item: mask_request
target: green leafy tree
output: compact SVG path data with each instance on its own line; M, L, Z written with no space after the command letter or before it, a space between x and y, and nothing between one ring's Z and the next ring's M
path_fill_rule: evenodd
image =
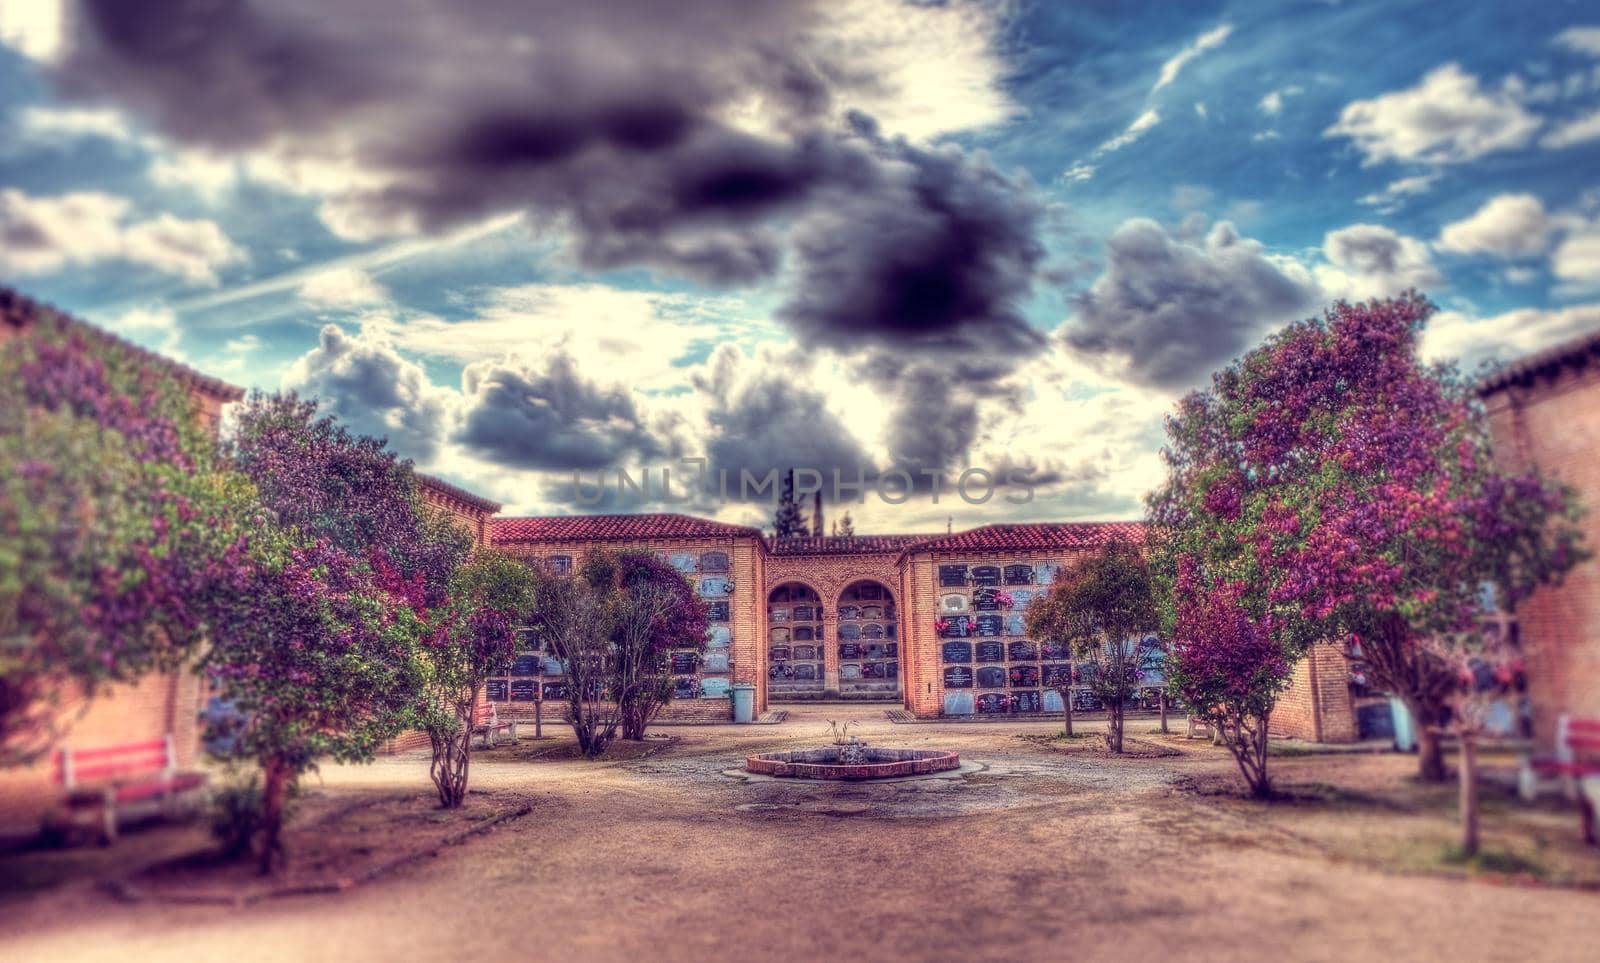
M70 718L61 708L67 693L95 696L108 684L132 681L153 670L174 670L189 659L206 636L206 603L252 524L254 497L248 480L219 463L210 429L199 419L188 389L148 357L63 317L46 312L0 351L0 767L33 762L59 739Z
M1029 633L1040 639L1064 643L1083 666L1083 683L1104 703L1108 716L1108 747L1112 753L1122 753L1125 705L1139 692L1142 675L1158 645L1151 634L1159 624L1149 569L1137 548L1124 542L1112 542L1081 560L1053 584L1045 596L1029 606L1026 619Z
M778 538L803 537L810 534L804 515L796 500L794 471L790 470L784 476L779 502L775 511L774 524L774 535Z
M1493 584L1512 607L1538 585L1557 579L1582 555L1572 493L1535 474L1509 475L1497 470L1473 386L1450 366L1427 366L1418 359L1417 340L1434 307L1418 294L1360 304L1336 303L1324 317L1292 324L1213 378L1212 388L1186 397L1168 423L1168 482L1151 500L1152 545L1169 625L1175 624L1187 594L1238 585L1239 603L1293 663L1318 641L1358 647L1373 682L1404 700L1418 724L1421 774L1428 780L1445 777L1439 742L1457 675L1449 661L1438 657L1429 640L1472 628L1484 612L1482 585Z
M449 585L449 600L420 649L424 676L424 699L419 713L422 727L429 735L432 749L430 772L442 807L453 808L462 805L468 786L474 712L486 680L514 656L514 627L525 620L534 607L535 576L523 562L497 552L482 550L454 572Z
M370 761L381 744L415 722L426 679L420 647L433 631L433 610L447 605L450 578L471 547L469 537L423 509L412 468L387 450L382 440L353 435L329 417L317 417L315 404L291 396L254 394L241 408L229 452L233 463L257 485L269 522L240 559L225 590L215 595L215 640L203 666L237 714L212 720L212 735L232 743L234 756L255 760L262 772L262 813L255 850L264 873L282 861L282 806L300 776L325 756L342 763Z

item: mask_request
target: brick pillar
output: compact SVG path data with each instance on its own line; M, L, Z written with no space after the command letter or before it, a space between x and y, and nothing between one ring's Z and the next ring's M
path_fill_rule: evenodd
M840 691L840 669L838 627L838 618L835 604L824 602L824 624L823 633L826 640L823 647L825 696L831 698L839 697Z

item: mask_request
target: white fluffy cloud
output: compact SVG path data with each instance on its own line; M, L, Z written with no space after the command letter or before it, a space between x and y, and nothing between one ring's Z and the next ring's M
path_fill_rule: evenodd
M1596 109L1563 123L1541 138L1540 145L1548 149L1564 149L1598 140L1600 140L1600 109Z
M1587 229L1572 234L1565 238L1552 254L1551 267L1557 276L1566 281L1582 284L1600 282L1600 225L1590 225Z
M1600 26L1574 26L1564 30L1553 39L1555 43L1570 50L1600 57Z
M1219 46L1231 35L1232 26L1224 24L1201 35L1179 52L1164 63L1152 92L1157 91L1173 82L1185 66L1203 53Z
M129 220L130 201L100 192L77 192L50 197L33 196L14 189L0 190L0 270L22 274L50 274L70 266L80 266L106 260L125 260L181 277L191 285L217 285L216 268L243 261L245 255L212 220L185 220L166 213L141 221Z
M1456 163L1474 160L1493 152L1527 145L1542 122L1506 92L1482 88L1477 78L1451 62L1428 73L1417 86L1350 103L1343 110L1337 123L1327 129L1325 135L1351 138L1369 164L1390 160L1407 162Z
M1473 215L1445 226L1441 231L1438 246L1443 250L1466 254L1484 253L1508 257L1522 257L1540 254L1546 249L1552 224L1539 198L1531 194L1500 194L1487 202Z
M1458 312L1441 312L1430 321L1425 333L1422 348L1425 357L1432 359L1458 359L1468 366L1487 359L1512 360L1585 332L1600 329L1600 302L1551 309L1524 308L1485 318L1477 318Z

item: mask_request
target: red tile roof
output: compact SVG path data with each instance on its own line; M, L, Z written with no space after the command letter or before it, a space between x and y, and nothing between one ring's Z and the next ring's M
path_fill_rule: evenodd
M1061 523L996 524L942 536L937 536L906 547L906 552L972 552L1050 550L1095 548L1117 539L1141 545L1145 537L1145 525L1141 522L1069 522Z
M504 544L555 541L631 541L652 539L745 537L762 538L758 529L673 513L647 514L548 516L542 517L498 517L490 520L490 539L492 544Z
M243 389L204 374L177 361L134 344L111 333L28 297L10 288L0 286L0 321L20 330L35 324L57 324L83 333L85 337L119 348L148 364L158 367L189 388L224 402L239 401L244 395Z
M1567 366L1578 370L1593 362L1600 361L1600 331L1593 331L1509 363L1484 379L1478 386L1478 395L1486 397L1515 384L1525 384L1542 375L1554 375Z
M421 487L454 499L490 515L497 513L504 507L500 504L477 495L434 476L418 472L416 476Z
M934 537L926 534L902 534L895 535L838 536L812 536L772 539L769 543L769 548L773 555L788 556L863 554L896 554L910 546Z

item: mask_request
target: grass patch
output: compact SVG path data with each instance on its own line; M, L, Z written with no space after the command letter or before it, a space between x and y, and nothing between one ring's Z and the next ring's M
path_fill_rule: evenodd
M1458 844L1446 848L1442 857L1443 864L1466 869L1473 872L1514 876L1530 876L1537 879L1545 879L1549 874L1549 870L1537 861L1511 851L1480 848L1476 854L1469 855L1464 853Z

